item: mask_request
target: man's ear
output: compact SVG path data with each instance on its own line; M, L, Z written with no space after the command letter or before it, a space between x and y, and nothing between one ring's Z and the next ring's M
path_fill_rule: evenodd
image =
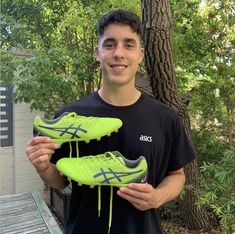
M98 61L100 61L99 54L99 50L97 46L95 49L95 54L97 62Z
M139 63L141 63L144 58L144 48L140 48L140 58Z

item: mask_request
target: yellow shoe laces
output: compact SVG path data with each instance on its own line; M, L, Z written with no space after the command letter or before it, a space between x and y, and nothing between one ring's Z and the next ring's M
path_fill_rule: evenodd
M112 211L113 197L113 186L110 186L110 203L109 216L109 220L108 233L110 233L111 226L112 220Z
M109 213L109 217L108 230L108 234L110 233L111 226L112 222L112 212L113 196L113 186L110 186L110 196ZM101 209L101 186L98 186L98 217L100 217ZM79 152L78 141L76 141L76 154L79 159ZM71 142L69 142L70 152L69 157L72 158L72 146Z
M78 159L79 157L79 152L78 141L76 141L76 153ZM69 144L70 150L69 157L72 158L72 145L70 141Z
M110 233L111 226L112 222L112 212L113 196L113 186L110 186L110 197L109 212L109 218L108 229L108 233ZM100 217L101 207L101 186L98 186L98 217Z

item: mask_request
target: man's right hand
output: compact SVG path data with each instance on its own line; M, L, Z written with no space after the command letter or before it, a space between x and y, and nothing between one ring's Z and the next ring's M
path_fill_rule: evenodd
M26 148L26 153L28 157L29 161L30 161L39 173L42 173L48 169L50 165L50 163L51 155L56 151L54 150L58 148L58 145L52 142L52 140L48 137L40 136L36 136L38 137L34 137L27 143Z

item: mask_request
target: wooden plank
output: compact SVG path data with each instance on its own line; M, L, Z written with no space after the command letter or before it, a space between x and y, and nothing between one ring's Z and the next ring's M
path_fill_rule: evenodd
M62 232L55 220L54 217L48 208L45 202L41 198L41 196L39 192L33 192L32 195L33 196L39 210L50 232L50 233L55 234L62 234Z
M4 196L0 197L0 234L20 234L24 233L24 234L28 233L37 234L62 234L62 231L60 229L51 212L42 198L39 192L34 192L30 193Z

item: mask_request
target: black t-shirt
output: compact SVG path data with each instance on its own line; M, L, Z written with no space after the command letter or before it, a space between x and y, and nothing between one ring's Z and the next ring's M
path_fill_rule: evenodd
M62 108L59 112L57 116L61 115L64 112L75 112L80 115L86 116L109 117L115 117L121 119L123 124L118 133L112 133L110 137L104 137L99 141L93 140L88 144L84 142L79 142L79 152L80 156L96 155L109 151L118 151L127 158L132 160L137 158L141 155L145 156L148 164L148 183L156 188L164 178L170 172L181 168L195 158L191 147L188 141L177 114L174 110L143 93L137 102L129 106L113 106L103 101L96 92ZM101 213L99 218L97 209L98 205L98 194L97 187L92 189L88 186L78 186L76 182L72 182L72 191L68 218L65 232L71 234L104 234L108 232L109 209L110 189L108 186L103 186L101 190ZM140 211L133 207L130 203L116 195L117 188L114 188L113 199L112 224L110 234L162 234L159 215L157 208L144 211ZM69 157L69 147L67 142L51 157L54 164L60 158L65 157ZM76 150L73 144L72 156L76 157Z

